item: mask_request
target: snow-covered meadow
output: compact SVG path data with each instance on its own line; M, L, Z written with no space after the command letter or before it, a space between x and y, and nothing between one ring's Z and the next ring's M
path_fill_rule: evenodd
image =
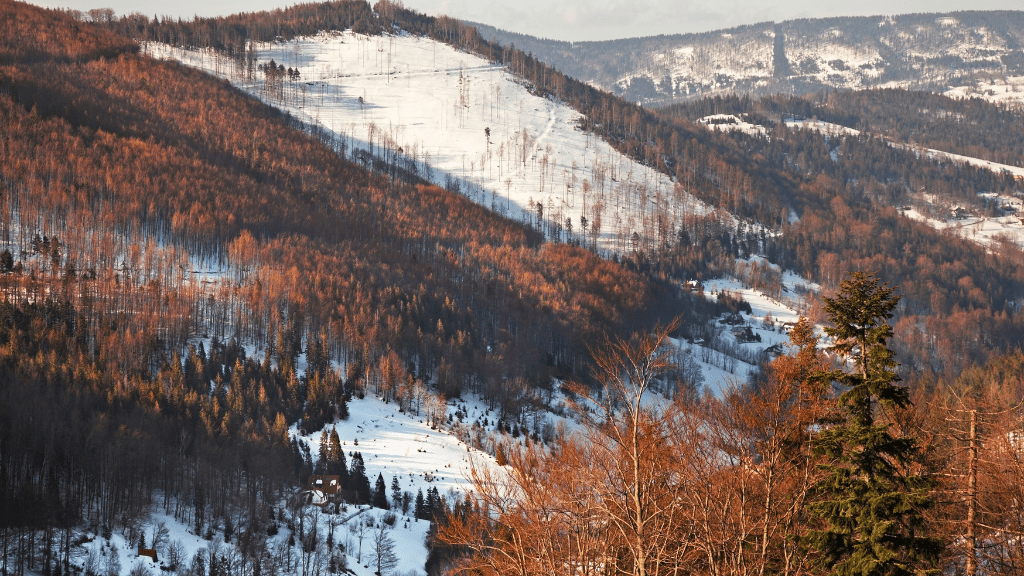
M979 98L1017 108L1024 106L1024 76L1010 76L1004 75L998 76L991 74L981 74L973 83L955 87L948 90L943 94L955 98Z
M294 513L305 514L304 529L308 534L315 526L320 533L321 542L326 542L328 531L333 531L331 550L320 549L318 558L297 548L289 555L283 551L292 536L300 538L295 516L282 516L288 520L271 523L278 530L267 538L267 550L282 552L279 561L290 563L293 573L314 572L310 567L315 563L329 564L331 555L336 559L336 574L345 569L356 576L373 576L376 572L373 538L383 529L395 552L397 563L388 573L412 576L425 574L424 566L427 555L426 541L430 523L398 512L392 521L386 510L352 506L337 515L324 514L312 507ZM155 504L151 514L134 528L143 533L147 546L155 546L157 561L138 554L137 548L119 530L107 535L88 532L82 534L72 562L76 568L107 576L155 576L162 573L190 574L196 567L196 557L201 558L202 566L208 566L211 556L233 564L239 561L237 538L225 537L223 529L198 536L190 526L165 513L161 505ZM279 569L288 571L283 564Z
M371 395L349 402L350 418L330 425L336 429L348 458L354 452L362 453L367 475L372 484L380 473L390 488L392 477L398 478L403 490L415 496L418 491L436 488L440 494L462 495L473 490L470 474L471 466L495 466L494 458L460 439L470 439L475 434L484 444L483 436L495 433L498 416L476 397L466 394L465 398L451 401L447 410L452 422L443 428L431 427L422 416L400 411L397 403L386 403ZM304 437L293 425L291 434L307 444L314 460L318 459L320 431L314 431Z

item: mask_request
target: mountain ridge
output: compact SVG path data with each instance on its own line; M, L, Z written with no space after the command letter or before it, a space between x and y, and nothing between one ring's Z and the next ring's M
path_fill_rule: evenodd
M801 95L823 89L889 87L946 91L973 82L980 74L1024 76L1024 11L964 11L960 12L802 19L752 24L708 32L585 42L562 42L509 32L485 24L469 22L483 37L527 51L566 74L636 102L654 104L691 100L727 92L757 96L781 92Z

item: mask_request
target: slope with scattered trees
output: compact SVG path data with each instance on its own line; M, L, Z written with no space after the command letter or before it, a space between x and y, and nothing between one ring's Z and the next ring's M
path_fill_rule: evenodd
M160 492L170 513L195 528L235 526L258 545L282 490L311 471L310 457L287 438L290 425L313 430L344 414L346 398L370 392L404 407L428 384L445 396L479 390L517 419L556 374L582 373L587 339L596 332L639 326L687 307L669 286L574 246L542 244L539 233L436 187L373 174L345 159L293 120L196 71L141 56L133 43L96 25L21 3L3 1L0 5L0 282L0 431L0 526L5 566L48 572L69 570L70 535L82 521L102 531L132 529ZM257 546L244 553L248 569L265 561Z

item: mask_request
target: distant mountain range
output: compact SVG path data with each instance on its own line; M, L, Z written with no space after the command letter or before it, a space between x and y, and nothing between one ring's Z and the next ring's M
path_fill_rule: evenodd
M532 37L474 23L483 37L529 52L567 74L637 102L654 104L694 99L715 94L736 93L754 96L778 93L804 94L826 88L898 87L941 92L964 86L1004 86L1009 91L1024 84L1024 11L971 11L954 13L794 20L780 23L769 22L704 33L573 43Z

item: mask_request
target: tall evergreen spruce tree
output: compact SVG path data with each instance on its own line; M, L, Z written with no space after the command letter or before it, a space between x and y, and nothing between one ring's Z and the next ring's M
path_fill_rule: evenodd
M385 482L381 473L379 473L374 488L372 499L372 506L381 509L389 509L389 504L387 495Z
M425 513L425 502L422 489L419 489L415 501L414 514L416 519L427 519Z
M327 473L329 460L331 451L329 441L329 436L326 427L321 430L321 434L319 440L319 450L318 457L315 469L315 474L323 474Z
M342 487L347 487L347 471L346 460L336 428L332 426L331 431L328 437L327 449L328 453L326 474L336 475L340 475L340 483Z
M349 489L356 493L356 504L371 504L372 494L370 482L365 472L365 466L363 458L360 452L355 452L352 456L352 463L349 472Z
M836 298L825 298L825 310L833 326L824 330L835 341L831 349L853 366L850 372L839 369L819 373L820 380L837 383L841 391L836 411L811 443L816 455L825 457L822 479L815 485L816 498L809 510L821 522L804 536L804 543L820 553L820 566L834 576L900 576L929 572L935 565L942 543L923 534L921 511L930 504L931 481L913 471L921 451L913 437L893 436L890 427L878 413L879 409L901 409L911 405L906 389L898 386L897 364L887 342L894 332L888 322L900 297L873 274L858 272L842 283Z

